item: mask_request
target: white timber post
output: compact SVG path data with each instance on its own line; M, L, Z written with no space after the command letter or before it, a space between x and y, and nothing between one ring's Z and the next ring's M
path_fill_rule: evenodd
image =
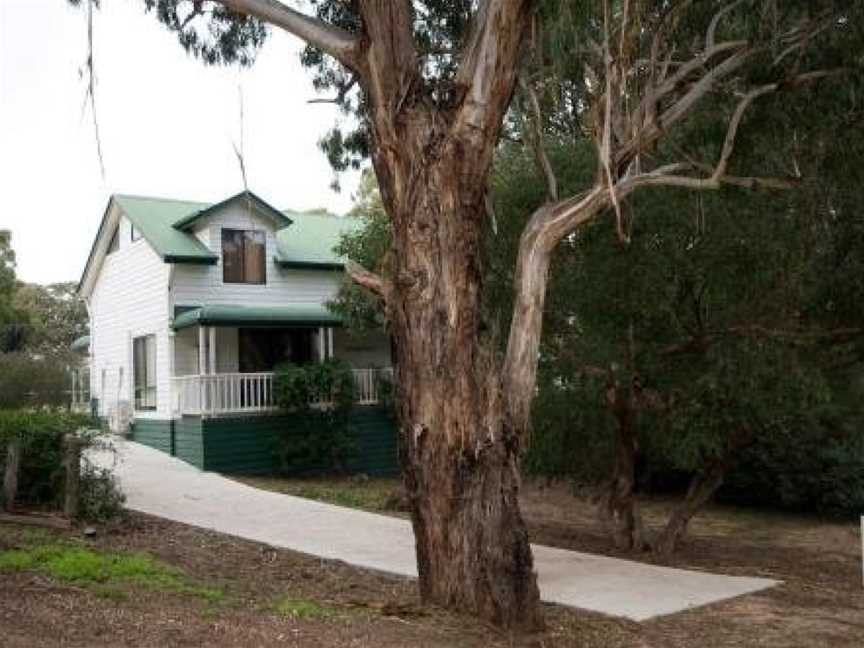
M206 373L206 341L205 327L199 324L199 375L198 380L199 402L199 410L202 416L205 412L205 395L204 376Z
M209 373L213 374L217 373L216 366L216 327L212 325L209 329Z
M198 357L199 365L199 375L204 375L206 372L206 343L205 328L199 324L199 359Z
M325 327L319 327L318 336L319 360L323 363L326 359L326 351L325 346L326 342L325 333Z
M175 331L169 328L167 342L168 340L168 386L170 414L172 418L178 408L179 402L179 396L177 393L177 386L174 381L175 373L175 345L176 347Z

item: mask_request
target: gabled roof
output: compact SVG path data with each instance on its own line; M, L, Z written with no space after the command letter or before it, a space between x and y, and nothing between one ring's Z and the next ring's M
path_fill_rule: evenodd
M197 213L206 208L207 203L201 203L168 199L125 195L114 195L113 199L136 228L166 263L185 262L215 263L219 258L196 237L174 228L178 222L184 220L192 213Z
M263 215L272 219L277 230L289 226L292 222L290 218L267 203L251 191L246 190L223 201L199 209L174 223L173 227L178 230L191 230L196 222L211 215L223 207L240 200L246 200Z
M219 257L193 234L194 224L231 202L244 199L251 200L258 213L273 220L276 228L277 249L274 261L284 267L319 269L342 269L345 260L333 251L343 232L359 229L362 224L357 218L341 217L319 210L305 212L279 211L251 192L245 191L216 204L121 194L114 195L110 199L79 284L79 292L85 294L90 288L105 255L110 237L117 225L118 211L125 215L165 263L217 264Z

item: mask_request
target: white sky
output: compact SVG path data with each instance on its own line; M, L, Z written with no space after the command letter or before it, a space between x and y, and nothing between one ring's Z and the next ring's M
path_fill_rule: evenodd
M106 174L101 178L90 110L82 113L87 81L78 75L86 56L86 12L68 7L66 0L0 0L0 229L11 229L20 280L43 283L79 279L110 194L125 193L217 202L244 188L232 143L240 143L239 88L242 84L244 111L244 154L249 188L276 207L299 209L325 207L339 213L348 210L357 175L343 175L340 195L328 188L334 176L316 142L336 121L334 106L306 103L315 96L308 73L299 65L300 42L284 33L273 31L252 69L208 68L186 55L174 38L153 16L144 13L142 0L104 0L94 22L97 110Z

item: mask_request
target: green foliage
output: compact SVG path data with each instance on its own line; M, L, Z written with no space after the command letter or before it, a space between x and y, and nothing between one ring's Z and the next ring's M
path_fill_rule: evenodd
M285 364L277 367L274 378L274 398L277 405L291 414L291 426L282 433L277 453L283 471L287 473L346 472L349 461L356 448L351 434L351 411L355 402L353 373L350 366L343 361L329 360L323 363L300 365Z
M107 433L99 424L88 416L57 409L41 408L37 409L0 409L0 463L4 463L8 442L17 441L21 448L18 488L18 501L25 504L59 507L63 498L65 481L64 454L64 436L76 432L85 442L85 447L106 450L110 447L105 440ZM79 493L79 514L83 520L104 521L121 515L125 498L111 472L95 466L84 454L82 460Z
M611 464L614 439L614 423L602 399L602 390L591 377L583 377L566 383L544 383L540 387L532 409L532 434L523 465L529 475L571 480L577 486L597 484L608 478L608 468Z
M69 403L70 379L65 366L55 358L37 358L23 352L16 353L0 353L0 409L49 405L60 406Z
M0 553L0 571L34 571L46 574L54 579L104 592L104 588L127 584L161 592L194 595L215 603L225 597L221 589L199 585L184 576L182 572L143 553L103 553L84 547L61 543L54 543L7 551Z
M389 220L382 204L374 173L368 168L362 176L357 198L351 212L352 216L362 221L362 227L343 234L334 251L383 276L388 276L387 265L388 251L391 244L391 233ZM349 335L361 335L370 330L380 330L384 325L384 316L381 301L353 282L349 277L345 275L335 300L328 304L330 309L341 316Z
M14 301L21 323L26 328L25 349L33 354L72 361L70 347L73 341L88 333L88 316L83 302L76 295L77 285L72 281L44 286L37 284L23 284L18 287Z

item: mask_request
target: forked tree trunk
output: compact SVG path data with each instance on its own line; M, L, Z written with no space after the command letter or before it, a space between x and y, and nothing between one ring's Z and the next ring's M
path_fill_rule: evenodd
M481 245L485 224L485 183L466 184L458 149L443 158L421 162L428 149L425 145L416 149L417 182L406 192L393 184L385 168L378 172L383 198L391 203L395 250L390 289L387 297L389 329L395 347L400 431L400 456L415 536L421 595L423 600L483 617L500 626L528 630L540 627L539 595L527 531L519 509L520 465L520 434L508 421L502 395L500 361L489 351L490 343L481 336Z
M666 525L652 544L653 553L662 559L668 559L674 553L680 542L685 537L689 522L708 502L720 487L724 480L728 465L727 460L713 462L705 472L694 475L684 499L675 507Z

